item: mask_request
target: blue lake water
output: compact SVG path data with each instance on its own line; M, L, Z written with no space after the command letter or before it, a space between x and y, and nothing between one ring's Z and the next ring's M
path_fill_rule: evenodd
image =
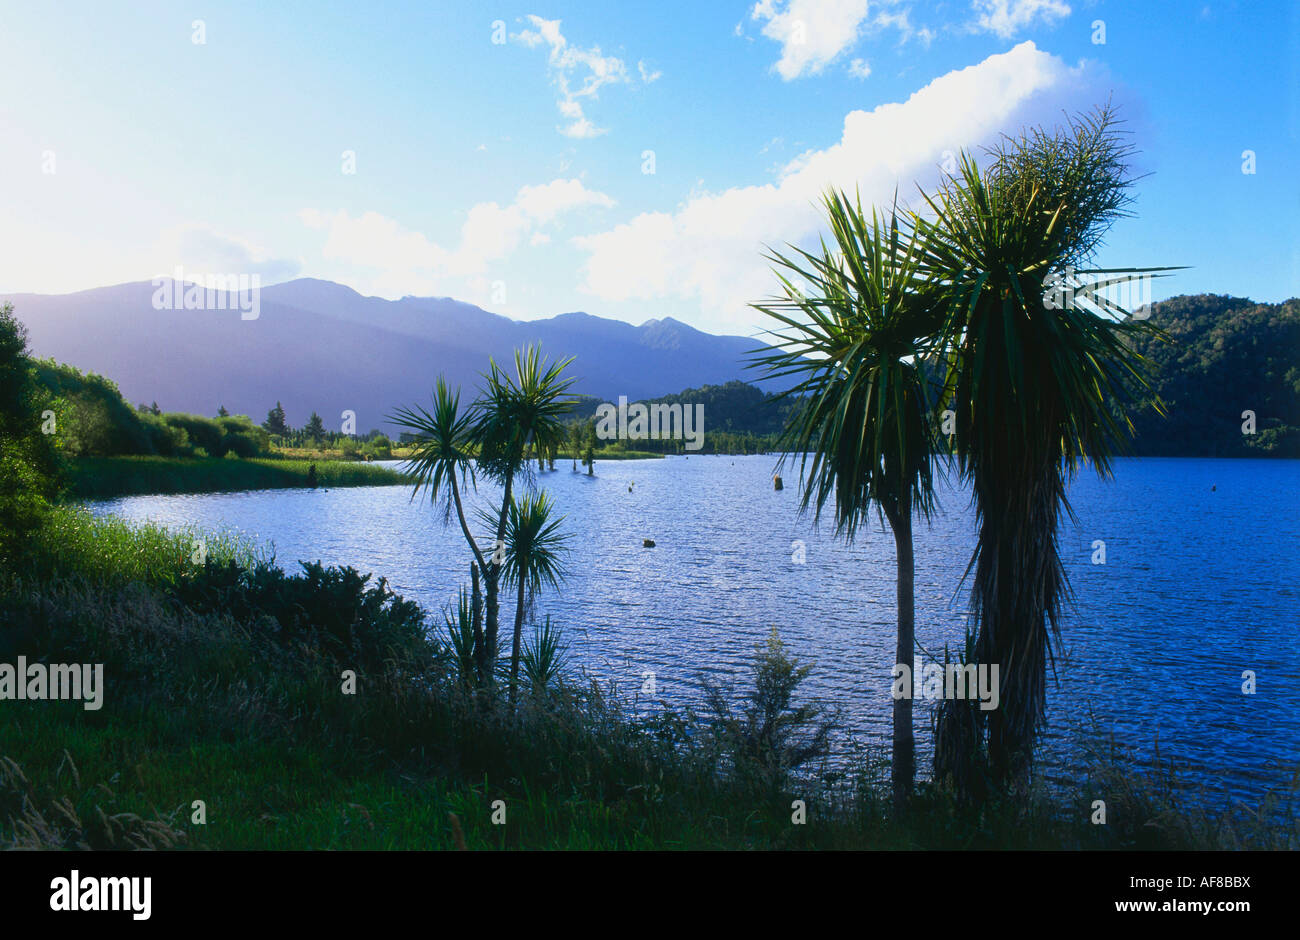
M1300 760L1300 461L1181 459L1119 460L1111 482L1085 472L1068 493L1079 522L1065 521L1060 542L1076 597L1063 626L1066 659L1050 687L1044 762L1053 778L1071 775L1069 731L1088 715L1143 759L1174 759L1188 782L1216 799L1228 794L1254 802L1265 789L1285 787ZM840 708L845 729L860 741L888 743L895 622L893 538L875 523L850 546L797 512L796 473L787 468L782 492L772 488L773 457L699 456L597 464L595 477L573 472L567 462L535 477L557 502L571 537L566 589L540 595L535 610L563 627L576 666L633 694L653 671L657 698L677 707L698 701L701 675L743 689L755 647L775 625L794 654L815 665L804 694ZM288 569L301 558L373 571L436 614L468 580L469 554L459 530L402 486L125 498L92 504L92 510L133 520L234 530L274 545L278 562ZM937 519L916 529L916 629L918 642L931 652L961 645L968 589L959 586L975 541L968 494L948 484ZM919 767L928 768L928 703L918 700ZM1245 670L1256 673L1256 695L1241 692ZM1092 563L1097 539L1105 541L1106 564ZM503 621L512 614L513 600L503 598ZM804 545L804 564L796 563L797 541Z

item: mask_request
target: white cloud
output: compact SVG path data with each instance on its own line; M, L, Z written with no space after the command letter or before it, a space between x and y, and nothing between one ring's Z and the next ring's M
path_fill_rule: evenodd
M869 0L762 0L752 8L751 19L764 22L762 34L782 44L782 55L774 67L784 80L790 80L805 74L817 74L830 62L857 42L861 26L868 16Z
M781 56L774 66L775 71L787 81L806 75L815 75L823 71L826 66L854 47L863 36L877 34L887 29L897 30L903 43L915 37L928 46L935 34L928 28L915 29L910 22L910 7L888 10L879 8L884 6L895 7L904 0L769 0L758 0L750 12L751 19L762 23L763 35L782 44Z
M606 194L586 189L579 179L558 179L543 185L521 187L516 198L516 205L533 220L542 224L547 223L563 212L582 207L591 206L611 208L615 205L613 199Z
M871 73L871 69L869 64L865 59L855 58L849 63L848 72L854 78L865 79L869 77Z
M371 290L383 297L414 293L447 293L449 288L477 285L493 263L508 257L531 235L531 245L547 244L550 237L537 230L555 221L562 214L586 207L612 208L616 203L606 194L587 189L579 179L558 179L545 184L521 187L512 203L504 207L493 201L476 204L467 213L456 249L451 250L375 211L354 216L343 210L332 213L310 208L299 211L299 218L307 227L327 233L320 255L328 261L381 272L368 282Z
M883 104L871 111L854 111L845 116L840 141L824 149L805 152L782 168L775 182L693 194L673 212L647 212L602 233L573 239L588 255L581 290L607 301L675 299L698 305L706 328L743 331L758 319L746 305L771 295L775 283L762 253L764 244L778 249L786 243L806 243L820 231L819 198L828 186L860 190L864 203L888 204L897 190L904 199L913 192L912 182L934 180L945 150L973 147L1017 126L1033 109L1053 118L1077 91L1084 75L1027 42L974 66L942 75L903 102Z
M595 125L584 113L584 100L595 100L601 87L615 84L632 84L632 79L624 62L615 56L604 56L598 45L585 49L570 44L560 30L561 20L547 20L530 14L527 18L534 28L522 30L511 38L530 48L536 48L544 44L549 48L548 67L561 96L556 105L567 123L557 129L566 136L581 139L603 135L607 130ZM648 70L643 61L638 61L638 71L644 84L648 84L658 79L662 73Z
M1019 31L1040 19L1047 25L1070 15L1071 7L1062 0L973 0L972 7L979 15L976 25L980 29L992 32L1003 38L1011 38Z

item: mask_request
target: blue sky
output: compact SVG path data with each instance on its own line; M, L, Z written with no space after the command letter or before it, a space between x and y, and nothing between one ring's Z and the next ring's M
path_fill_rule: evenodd
M7 5L0 33L0 292L64 292L167 274L259 273L265 284L305 275L340 281L368 294L454 296L521 320L580 310L634 322L668 315L713 332L752 333L761 319L746 306L773 289L761 246L807 241L819 231L813 200L826 186L859 187L865 199L884 201L933 182L946 153L982 145L1001 133L1114 99L1141 149L1135 218L1118 222L1098 260L1103 266L1181 264L1192 268L1158 285L1156 296L1206 290L1276 301L1300 294L1300 2L1088 2L1084 0L852 0L618 4L212 3Z

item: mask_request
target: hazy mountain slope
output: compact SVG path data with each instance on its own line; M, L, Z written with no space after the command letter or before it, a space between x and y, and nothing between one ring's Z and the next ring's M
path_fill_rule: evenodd
M220 406L261 419L277 400L283 402L290 424L301 425L313 409L335 428L344 409L356 411L359 432L378 427L395 406L424 400L440 372L471 396L490 357L508 358L516 346L539 341L548 357L573 356L577 392L607 398L644 398L754 375L743 368L742 357L756 342L745 338L711 336L672 319L654 320L638 327L577 312L535 322L518 322L448 298L405 298L396 302L367 297L332 282L303 279L262 289L260 316L243 321L238 310L154 310L152 283L132 283L62 295L12 295L5 297L28 328L32 352L114 379L129 402L157 402L165 409L211 414Z

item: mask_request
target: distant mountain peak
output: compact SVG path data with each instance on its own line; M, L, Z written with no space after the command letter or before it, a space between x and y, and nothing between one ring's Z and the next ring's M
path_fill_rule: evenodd
M508 364L515 349L535 342L550 359L573 357L574 392L609 399L645 400L734 379L752 379L742 360L752 340L706 333L670 317L648 320L639 326L577 310L533 321L519 321L452 298L410 297L395 300L363 295L349 286L308 276L262 288L260 316L249 322L215 312L155 310L149 302L153 286L147 281L62 295L14 295L16 315L28 326L32 351L115 380L128 401L156 401L167 410L214 414L219 405L257 418L281 401L292 424L301 424L313 410L332 421L344 411L354 411L359 429L379 428L394 408L424 401L440 374L472 399L490 359Z

